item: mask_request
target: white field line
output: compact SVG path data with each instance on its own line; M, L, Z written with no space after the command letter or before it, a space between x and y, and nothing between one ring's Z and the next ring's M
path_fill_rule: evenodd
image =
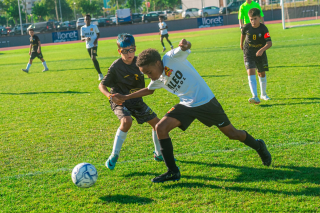
M61 168L59 169L51 170L34 172L30 173L14 175L15 176L9 176L0 178L0 180L9 179L17 179L25 177L32 176L42 175L50 173L55 173L68 171L71 172L73 168ZM226 150L207 150L196 152L189 153L177 154L174 156L188 156L204 154L216 153L231 152L240 152L250 150L252 149L248 147L243 147L245 148L241 148ZM277 144L269 145L268 147L272 149L273 148L290 146L311 145L315 145L320 144L320 141L311 142L296 142ZM117 162L117 164L127 164L135 162L141 162L153 160L153 158L143 158L145 159L140 159L132 160ZM100 164L94 166L98 167L105 167L105 165L104 164Z

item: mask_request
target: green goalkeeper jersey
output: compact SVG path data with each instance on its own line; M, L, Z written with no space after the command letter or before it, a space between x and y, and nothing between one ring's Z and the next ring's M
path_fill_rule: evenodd
M238 18L239 19L240 19L244 20L244 24L250 23L249 17L248 14L249 10L253 8L258 8L261 12L261 17L264 17L263 11L262 11L260 6L257 2L253 1L249 4L246 2L241 5L239 9Z

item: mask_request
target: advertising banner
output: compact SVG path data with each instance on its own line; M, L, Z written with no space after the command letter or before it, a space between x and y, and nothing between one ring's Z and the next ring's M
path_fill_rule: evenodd
M75 31L70 31L54 32L52 34L52 41L55 43L59 42L74 41L79 40L79 35L77 34L79 34L77 30L73 30Z
M223 16L211 16L209 17L197 18L198 27L201 28L210 27L219 26L223 26Z

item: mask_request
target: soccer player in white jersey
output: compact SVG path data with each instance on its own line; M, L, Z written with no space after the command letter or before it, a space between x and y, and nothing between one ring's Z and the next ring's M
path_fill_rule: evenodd
M257 151L264 165L269 166L272 160L271 155L267 149L266 145L262 139L255 139L245 131L236 129L230 122L223 109L206 83L195 69L190 63L187 58L190 53L191 43L182 38L178 48L167 52L161 62L161 57L157 50L153 49L147 49L140 53L137 60L137 65L142 73L148 76L151 80L148 87L128 95L115 94L113 98L113 102L120 103L126 100L152 94L156 88L163 88L179 97L180 103L171 108L156 126L156 130L160 143L162 155L168 170L166 173L152 179L152 182L158 183L168 181L175 181L180 179L180 172L175 163L173 152L173 147L169 133L173 129L177 127L185 131L192 122L197 119L202 123L210 127L213 125L217 126L221 132L225 134L229 139L238 140Z
M101 72L99 64L96 58L97 55L98 39L100 36L99 30L97 26L93 24L91 24L91 16L88 14L87 14L84 19L85 25L81 27L81 39L82 41L86 41L86 47L89 54L98 73L100 82L102 80L104 76Z
M169 37L167 29L168 29L168 28L165 22L164 21L164 16L159 16L159 22L158 24L161 37L160 38L161 43L163 47L163 53L166 49L165 46L163 42L163 38L166 38L167 41L170 45L172 50L173 48L173 46L171 42L168 38Z

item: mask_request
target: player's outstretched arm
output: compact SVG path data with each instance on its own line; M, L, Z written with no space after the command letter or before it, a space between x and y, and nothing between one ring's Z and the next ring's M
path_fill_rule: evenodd
M179 48L180 47L182 51L187 51L185 50L191 49L191 43L185 39L182 39L179 44Z
M99 89L106 97L110 99L111 94L108 90L106 86L100 83L99 85Z
M153 94L154 92L154 90L149 90L148 88L144 88L136 92L126 95L122 95L117 93L117 94L112 95L112 101L117 104L120 104L127 100L135 98L137 98Z

